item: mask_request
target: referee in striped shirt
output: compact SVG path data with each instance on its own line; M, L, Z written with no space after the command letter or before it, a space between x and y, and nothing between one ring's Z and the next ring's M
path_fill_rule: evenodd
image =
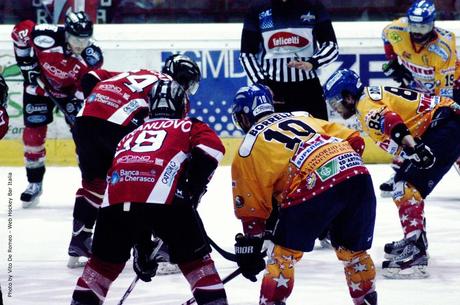
M329 15L319 0L257 0L252 2L248 13L245 18L242 34L240 60L248 76L253 83L261 83L270 87L274 93L275 107L275 112L308 111L315 117L328 120L326 104L323 97L323 91L316 70L334 61L338 56L338 48L336 38Z

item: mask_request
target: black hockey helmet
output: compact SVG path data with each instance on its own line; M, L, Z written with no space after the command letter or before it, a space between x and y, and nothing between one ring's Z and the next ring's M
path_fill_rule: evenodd
M198 89L201 78L201 74L200 70L198 66L192 59L187 56L180 54L174 54L167 58L164 65L162 69L162 73L168 74L184 88L187 92L187 93L192 95L196 93Z
M153 86L149 95L149 118L171 118L176 119L185 117L187 113L187 109L188 99L187 94L182 86L177 82L173 80L158 80Z
M8 98L8 86L3 76L0 73L0 106L6 107L7 102Z
M84 38L90 38L93 34L93 24L86 14L82 11L77 12L70 12L66 15L65 22L65 31L69 34L77 37Z

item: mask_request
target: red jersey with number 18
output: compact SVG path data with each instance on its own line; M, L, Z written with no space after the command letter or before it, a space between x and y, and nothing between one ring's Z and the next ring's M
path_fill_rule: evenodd
M108 172L108 184L102 207L127 202L155 203L160 204L170 204L174 196L178 181L183 172L192 149L197 148L218 161L222 159L225 149L217 134L206 124L196 119L186 118L182 119L157 119L149 120L122 139L118 145L111 168Z
M154 83L161 79L166 79L171 80L171 76L155 71L143 69L141 70L125 72L114 75L110 72L103 70L99 70L92 73L102 80L96 85L85 101L84 105L78 116L87 116L96 117L120 125L125 126L129 124L133 118L139 111L148 110L148 96Z

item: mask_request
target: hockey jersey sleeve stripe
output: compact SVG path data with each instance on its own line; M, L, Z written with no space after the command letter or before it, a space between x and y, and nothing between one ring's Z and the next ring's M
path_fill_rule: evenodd
M338 56L338 48L336 43L332 42L326 42L321 45L321 47L317 53L313 55L313 58L317 60L318 64L318 67L324 66L336 60Z
M169 196L173 186L173 181L175 176L181 167L182 163L187 159L187 154L181 151L177 153L165 167L158 179L157 182L149 195L146 203L165 203Z
M140 108L145 107L143 108L148 108L148 106L147 102L143 99L134 99L125 105L121 107L111 115L108 119L108 121L112 122L119 125L123 125L128 118L132 115L134 111Z
M260 67L254 54L250 53L241 53L240 56L240 60L246 73L253 83L256 83L264 79L264 76L261 67Z
M213 158L218 162L220 162L222 159L224 155L223 154L221 151L215 149L203 144L200 144L196 146Z

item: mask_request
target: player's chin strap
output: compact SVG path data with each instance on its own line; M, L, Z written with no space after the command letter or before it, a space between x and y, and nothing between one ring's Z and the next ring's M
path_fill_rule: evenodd
M118 305L122 305L130 294L139 280L139 276L137 274L136 277L135 277L123 296L119 302ZM163 244L163 242L161 239L157 239L159 240L157 245L150 255L150 259L156 258L155 257L157 253L160 249Z

